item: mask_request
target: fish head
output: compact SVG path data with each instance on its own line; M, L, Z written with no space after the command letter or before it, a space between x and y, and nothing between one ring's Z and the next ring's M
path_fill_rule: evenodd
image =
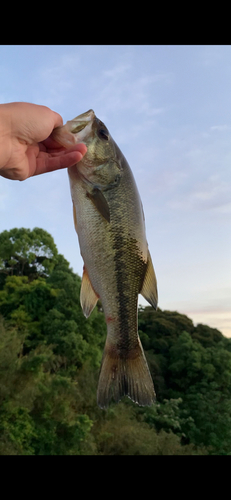
M56 140L58 143L67 148L72 146L83 141L86 145L86 141L89 136L91 132L92 125L93 119L94 121L95 114L93 110L89 110L73 119L74 120L67 121L65 125L55 128L52 134L52 138Z
M84 143L87 147L87 151L82 160L72 167L68 169L70 177L79 174L87 181L95 186L102 187L110 186L116 184L120 177L121 166L117 152L118 147L116 145L104 123L96 117L94 112L92 109L67 122L64 126L56 128L53 132L52 137L60 144L67 148L78 143Z

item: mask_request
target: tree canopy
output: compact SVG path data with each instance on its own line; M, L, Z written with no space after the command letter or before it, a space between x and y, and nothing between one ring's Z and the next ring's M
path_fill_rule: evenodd
M154 310L150 307L140 307L138 316L139 332L154 382L158 401L150 407L139 407L125 397L118 405L112 403L107 411L97 408L96 395L99 370L106 336L106 326L104 316L100 306L95 308L88 320L83 315L79 300L81 280L72 270L66 259L58 252L52 236L42 229L15 229L0 233L0 455L74 455L78 454L121 455L166 455L231 454L231 341L223 336L218 330L205 325L194 325L190 318L175 311Z
M3 231L0 235L0 288L4 285L5 279L7 275L28 276L31 280L39 276L47 276L53 269L58 253L57 248L51 235L41 228L34 228L33 230L22 228L15 228L8 231Z

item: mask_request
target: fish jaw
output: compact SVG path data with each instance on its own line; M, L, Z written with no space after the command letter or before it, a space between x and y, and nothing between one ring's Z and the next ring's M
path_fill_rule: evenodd
M63 146L67 148L79 143L84 143L85 145L87 140L91 134L92 129L92 125L95 118L95 113L91 108L90 110L78 116L72 120L65 122L67 123L63 126L55 128L52 134L52 138L57 142Z

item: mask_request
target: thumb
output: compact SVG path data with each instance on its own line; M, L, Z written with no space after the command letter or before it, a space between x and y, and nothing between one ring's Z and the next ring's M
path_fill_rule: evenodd
M63 120L60 114L52 110L51 110L54 116L54 124L53 129L59 126L62 126L63 124Z

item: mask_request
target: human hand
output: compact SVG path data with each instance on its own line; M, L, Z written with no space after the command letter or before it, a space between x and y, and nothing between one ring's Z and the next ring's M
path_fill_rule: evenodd
M63 124L62 116L47 107L23 102L15 102L0 105L0 175L9 179L21 181L33 176L60 169L69 167L80 161L87 150L87 147L81 143L74 146L69 149L65 149L50 137L54 128Z

